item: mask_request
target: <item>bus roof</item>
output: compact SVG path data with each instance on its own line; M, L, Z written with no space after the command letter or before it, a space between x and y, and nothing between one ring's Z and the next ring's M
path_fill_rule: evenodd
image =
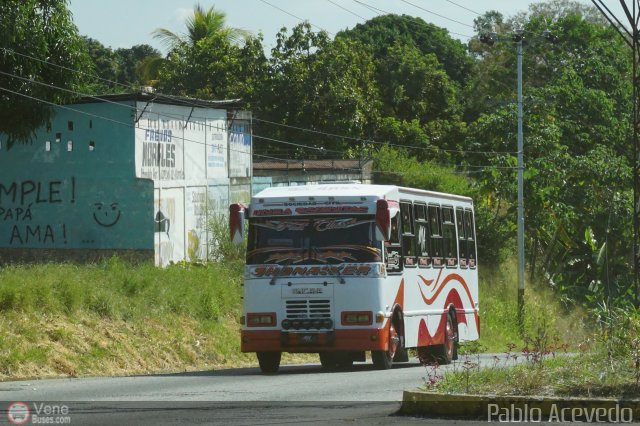
M446 199L472 203L472 199L470 197L412 188L402 187L394 185L382 185L351 183L328 183L326 184L320 184L296 186L273 187L265 189L252 197L252 201L257 201L260 199L270 199L296 197L338 197L361 196L372 197L382 199L401 199L403 194L418 196L428 196L441 199Z

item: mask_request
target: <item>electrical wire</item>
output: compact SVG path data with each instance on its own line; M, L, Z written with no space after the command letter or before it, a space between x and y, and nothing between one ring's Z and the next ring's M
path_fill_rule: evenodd
M470 12L475 14L479 16L481 16L481 14L480 13L468 8L453 1L449 0L444 0L447 1L449 3L459 7Z
M353 15L361 19L362 20L367 21L367 19L348 9L337 3L332 0L327 0L328 2Z
M370 10L377 15L384 14L390 15L394 13L389 12L370 5L360 0L353 0L353 1ZM456 35L462 37L471 39L473 36L452 31L449 31L447 28L448 33ZM472 28L474 27L468 25L451 19L442 15L436 14L437 15L445 19L453 21ZM428 12L435 14L434 12L428 11L428 10L415 5L411 3L405 2L413 6Z
M446 152L462 154L482 154L486 155L513 154L513 152L497 151L450 150L435 147L408 147L404 145L393 144L386 142L381 142L343 135L336 134L310 129L278 123L253 117L254 120L297 130L333 137L361 142L380 145L386 145L405 148ZM47 83L41 82L1 71L0 75L4 75L31 83L36 84L55 89L107 103L137 111L136 107L131 106L116 102L103 98L64 88ZM183 116L166 113L158 113L159 116L180 120L184 118ZM204 126L218 130L226 130L219 127L204 123ZM274 139L275 142L288 143L292 144L291 142L281 141ZM161 96L171 99L169 96L157 94ZM194 118L206 119L206 117L199 117L195 116ZM263 139L269 139L263 136ZM192 105L197 106L194 102Z
M384 14L391 14L391 13L367 4L359 0L352 0L356 3L357 3L371 11L377 15Z
M134 128L140 128L130 123L123 122L107 117L80 110L64 105L60 105L35 97L17 92L0 86L0 91L4 91L9 93L27 98L35 101L66 110L111 122L127 127ZM470 165L466 164L462 165L454 165L431 163L437 166L446 167L459 167L476 169L481 170L493 170L497 169L510 170L514 170L518 167L505 166L483 165ZM205 146L209 145L205 142L197 141L189 138L179 137L180 140ZM238 150L228 147L228 151L239 152L245 154L249 152L242 150ZM276 157L269 157L265 155L256 153L257 156L274 159ZM323 148L319 148L304 146L308 148L324 150ZM261 137L253 134L253 137L261 138ZM382 173L387 173L389 172L382 171ZM278 141L273 139L271 140Z
M493 155L508 154L516 154L516 152L508 151L485 151L463 150L455 150L441 149L437 147L412 147L404 145L394 144L386 142L382 142L369 139L365 139L349 136L331 133L295 126L284 124L262 119L256 117L252 117L253 121L262 122L274 125L322 135L371 144L378 145L385 145L410 149L425 150L465 154L489 154Z
M312 23L309 20L303 19L277 6L271 3L266 0L258 0L288 15L297 19L302 22L309 22L309 24L323 31L332 36L336 35L332 33L319 26Z
M399 0L414 7L431 14L447 20L456 23L473 29L474 27L471 25L456 20L440 14L427 9L408 1L409 0Z

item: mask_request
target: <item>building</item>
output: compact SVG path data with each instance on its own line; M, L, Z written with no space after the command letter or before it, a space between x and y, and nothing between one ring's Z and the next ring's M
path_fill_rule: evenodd
M251 193L252 153L251 114L240 109L238 101L204 101L142 92L83 99L75 104L56 107L51 122L35 131L29 143L16 143L8 150L7 135L0 136L0 262L59 260L89 261L114 255L143 260L154 260L157 265L207 258L210 240L208 223L215 214L225 214L230 203L249 200Z
M334 159L312 160L279 160L253 161L253 172L252 189L254 194L268 187L285 186L293 186L328 183L345 182L356 182L368 184L373 183L372 160L368 159Z

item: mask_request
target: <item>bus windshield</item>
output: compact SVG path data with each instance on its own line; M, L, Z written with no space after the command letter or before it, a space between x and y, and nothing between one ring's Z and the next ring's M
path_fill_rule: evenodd
M251 220L249 224L249 237L247 253L247 264L278 264L282 265L309 264L334 264L358 262L381 262L382 241L377 239L374 219L370 217L306 217L304 218L263 218Z

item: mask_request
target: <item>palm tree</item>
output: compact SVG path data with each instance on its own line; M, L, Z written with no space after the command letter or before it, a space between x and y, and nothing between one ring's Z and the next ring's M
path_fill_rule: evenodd
M226 26L226 15L223 11L216 10L213 6L206 10L200 5L195 4L193 16L188 17L185 22L187 30L187 34L178 34L166 28L159 28L153 31L154 38L158 39L171 50L183 45L194 45L201 40L205 39L213 35L223 35L231 44L241 44L252 34L245 30Z

